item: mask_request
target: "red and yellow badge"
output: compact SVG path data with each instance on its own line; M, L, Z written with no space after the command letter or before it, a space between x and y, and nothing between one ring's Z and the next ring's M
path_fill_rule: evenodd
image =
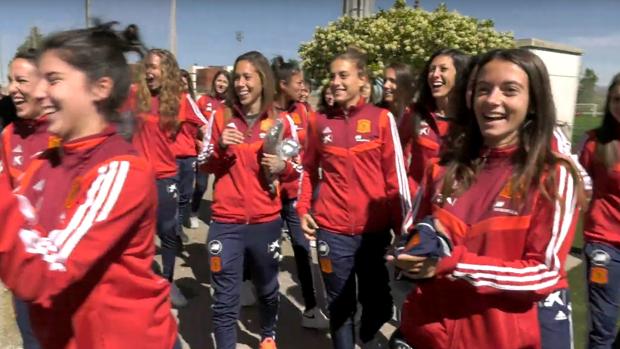
M357 121L356 132L359 133L370 133L371 129L371 121L367 119L361 119Z
M499 196L503 198L510 199L512 196L512 182L510 179L503 187L499 195Z
M221 257L219 256L212 256L210 259L210 268L211 272L219 272L222 270L222 266Z
M55 136L49 136L48 141L48 149L61 147L60 146L61 142L61 140L59 137Z
M273 121L271 118L267 118L267 119L262 120L260 124L260 131L262 132L266 132L272 127L274 122Z
M592 283L601 284L603 285L608 283L608 271L605 267L597 266L593 266L590 270L590 280Z
M327 274L329 274L333 272L333 269L331 261L329 258L319 258L320 270Z
M300 125L301 123L301 118L299 114L297 113L292 113L291 116L295 124L296 125Z

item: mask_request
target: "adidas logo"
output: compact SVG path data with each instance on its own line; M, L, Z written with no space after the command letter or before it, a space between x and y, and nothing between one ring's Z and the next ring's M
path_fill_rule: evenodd
M567 315L563 312L563 311L559 310L554 319L557 321L563 321L568 319Z
M22 147L21 145L17 145L13 150L13 153L21 153L23 152Z

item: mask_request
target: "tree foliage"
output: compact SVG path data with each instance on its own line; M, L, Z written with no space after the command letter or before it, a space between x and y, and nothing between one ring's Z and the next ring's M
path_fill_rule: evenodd
M385 65L395 61L408 63L418 72L435 50L448 47L460 49L468 53L477 54L493 48L514 47L514 41L512 33L496 31L492 20L480 20L451 11L443 4L433 11L428 11L418 8L408 7L404 0L396 0L392 8L380 11L373 16L362 18L355 18L344 16L324 27L317 27L312 40L301 45L299 52L305 71L314 79L323 80L327 78L327 68L331 59L337 54L345 51L348 46L354 46L366 52L371 73L376 76L381 74Z
M580 80L579 84L577 102L580 103L597 103L596 92L596 84L598 81L598 77L593 69L589 68L586 68Z

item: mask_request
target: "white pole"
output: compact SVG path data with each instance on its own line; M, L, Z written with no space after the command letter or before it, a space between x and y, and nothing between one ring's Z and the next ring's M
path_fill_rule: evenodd
M85 0L85 24L86 28L89 28L90 26L90 12L91 0Z
M170 50L176 57L177 53L177 49L176 20L176 0L171 0L170 17Z
M2 45L3 37L1 33L0 35L0 85L4 85L1 83L5 81L4 67L3 54L3 49Z

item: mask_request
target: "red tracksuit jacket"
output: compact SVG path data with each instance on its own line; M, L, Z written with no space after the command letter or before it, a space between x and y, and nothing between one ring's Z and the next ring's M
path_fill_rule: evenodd
M202 113L208 117L210 116L212 111L224 106L224 100L219 100L215 98L208 95L201 95L196 102L199 109Z
M199 128L204 125L208 125L209 121L208 120L209 115L204 115L199 107L189 94L185 93L184 95L184 99L181 104L179 115L180 126L178 131L174 138L173 142L170 146L176 158L196 157L199 150L197 146Z
M409 191L400 142L394 118L388 111L360 100L359 104L347 111L346 116L341 109L327 115L311 114L308 123L303 160L304 169L297 210L300 217L311 211L317 223L321 228L338 233L354 235L371 232L381 232L391 228L398 233L411 224L411 208ZM318 197L312 202L313 190L319 186ZM322 179L318 174L319 166L322 170ZM408 217L403 225L403 216Z
M57 143L57 138L46 132L49 125L46 117L44 116L32 120L26 119L17 119L3 130L1 138L3 152L0 154L3 158L3 162L8 169L7 173L10 178L13 187L17 187L22 176L25 170L33 159L41 152Z
M584 234L586 241L607 243L620 249L620 161L616 162L611 168L607 168L602 162L597 159L595 155L597 144L594 131L589 131L582 147L579 158L581 163L592 178L593 188L589 209L585 217ZM620 145L617 150L620 155ZM616 137L616 143L620 138Z
M151 112L136 114L137 122L137 126L133 136L133 144L139 154L147 159L155 171L156 179L175 177L177 170L176 159L177 155L174 151L182 153L187 152L191 154L196 152L190 149L196 146L195 141L189 136L185 138L181 137L180 141L183 141L181 145L175 145L177 135L170 131L166 131L161 128L159 122L159 97L152 97L151 102ZM183 131L184 125L182 124L188 123L192 124L188 133L197 133L197 129L208 123L199 111L187 93L183 93L181 97L178 118L180 125L179 133ZM121 110L135 112L137 109L137 87L133 84L128 98Z
M556 171L559 199L553 202L543 197L537 189L530 190L522 206L514 202L509 180L513 172L511 157L517 147L506 148L490 150L474 184L460 196L453 198L442 198L439 192L444 169L434 163L428 170L424 182L424 196L419 216L431 214L443 224L454 246L451 256L441 259L437 266L435 277L418 283L418 287L409 295L404 307L401 327L409 343L418 348L482 349L541 348L536 302L543 299L555 289L566 287L564 264L571 245L578 216L574 191L574 180L566 166L557 166Z
M121 349L152 348L171 349L176 338L176 323L170 312L169 284L151 270L155 250L154 237L157 197L153 172L148 163L136 153L132 146L110 128L103 133L66 143L60 152L57 148L45 152L28 167L22 181L22 189L14 195L5 180L0 183L0 278L19 298L29 302L32 326L37 337L44 348L100 348Z
M281 201L279 195L273 197L269 194L267 184L263 178L260 162L265 134L273 124L275 119L266 111L250 128L244 119L242 111L238 107L217 112L211 126L211 130L205 136L205 142L206 146L202 155L205 159L201 167L206 172L213 173L215 177L213 193L212 216L214 221L224 223L250 224L263 223L275 220L279 217L281 209ZM235 128L245 135L245 142L237 145L230 145L224 150L218 145L223 131L227 127ZM301 167L290 161L286 161L286 166L280 177L281 182L298 178ZM278 117L282 119L284 123L283 139L293 137L294 127L292 120L281 113Z
M289 110L286 113L293 121L295 128L294 136L296 133L297 140L302 147L299 158L300 158L303 153L303 149L306 139L306 131L308 116L311 112L306 108L305 104L297 102L293 104ZM299 189L299 181L298 178L281 183L281 194L283 198L293 199L298 197Z
M419 130L417 130L417 135L411 145L411 160L409 166L408 172L411 182L412 190L416 191L424 176L425 168L438 159L443 137L447 135L449 129L450 123L449 119L431 112L428 118L421 121Z

